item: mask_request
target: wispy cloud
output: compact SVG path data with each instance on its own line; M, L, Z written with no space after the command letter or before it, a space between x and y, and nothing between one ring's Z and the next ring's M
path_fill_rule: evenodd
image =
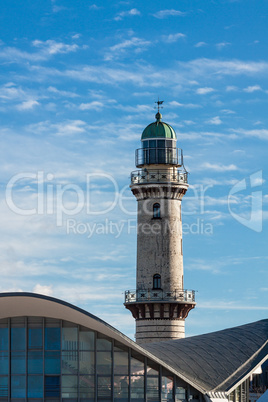
M237 165L231 164L227 165L211 163L207 162L202 164L202 168L207 169L208 169L219 172L236 171L240 169L236 166Z
M243 89L244 92L248 93L252 93L257 91L261 91L263 89L259 86L261 85L255 85L253 86L249 86Z
M92 110L99 111L103 109L104 105L102 102L96 101L91 101L93 102L86 103L82 103L79 107L79 109L84 111L85 110Z
M115 59L123 55L127 52L127 50L135 48L134 49L134 53L139 53L146 50L151 44L151 42L140 38L134 37L133 38L125 40L122 42L110 47L108 52L107 52L105 56L105 60L109 61L110 60Z
M206 121L208 124L215 125L220 125L222 124L222 120L218 117L220 116L216 116Z
M19 105L17 105L17 109L20 111L23 111L32 110L34 107L39 105L39 102L35 100L31 99L33 100L28 100L23 102Z
M206 46L208 44L205 42L201 41L197 43L193 46L197 48Z
M160 19L166 18L170 16L182 16L186 15L186 13L178 10L172 9L164 9L166 10L161 10L153 14L154 17Z
M54 54L65 53L76 52L78 48L79 48L77 44L66 44L61 42L57 42L53 40L42 41L38 40L34 40L32 43L33 46L42 49L45 54L54 55Z
M126 17L131 16L136 16L141 15L140 11L138 9L134 8L132 9L131 9L127 11L123 11L118 14L117 15L114 19L117 21L121 20Z
M173 43L178 41L179 39L187 37L186 36L186 35L182 33L175 33L177 34L172 34L166 35L162 37L164 42L169 43Z
M268 140L268 129L256 129L252 130L240 129L231 129L231 131L239 135L239 134L242 135L249 137L253 137L258 138L262 140Z
M215 91L213 88L209 87L204 87L202 88L198 88L196 91L196 93L200 95L204 95Z
M222 43L217 43L216 46L218 50L221 50L226 47L232 45L228 42L220 42Z

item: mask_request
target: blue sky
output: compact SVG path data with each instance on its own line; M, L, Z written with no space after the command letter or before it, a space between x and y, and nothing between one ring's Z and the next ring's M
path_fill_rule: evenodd
M194 335L266 318L268 313L267 222L268 60L267 55L268 39L267 5L265 1L146 1L99 1L41 0L20 2L9 0L2 5L0 19L0 135L1 141L0 200L0 247L1 291L35 291L67 300L101 317L131 337L135 331L133 318L123 306L123 291L135 288L136 235L135 230L136 202L128 187L130 172L135 170L134 152L140 145L140 137L144 128L154 120L156 99L164 100L163 120L172 125L177 133L179 147L183 148L190 187L183 201L185 288L197 290L197 308L188 315L186 326L186 335Z

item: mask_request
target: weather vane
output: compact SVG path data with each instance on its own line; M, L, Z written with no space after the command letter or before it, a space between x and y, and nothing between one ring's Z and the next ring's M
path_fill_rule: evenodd
M158 113L160 112L160 108L161 109L164 107L160 105L162 105L164 101L160 101L158 96L158 101L154 102L157 103L158 107L157 105Z

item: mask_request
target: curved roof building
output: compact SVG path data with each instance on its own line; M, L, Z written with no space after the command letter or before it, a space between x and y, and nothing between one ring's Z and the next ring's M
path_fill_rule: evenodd
M28 400L34 402L48 401L55 402L131 401L142 402L146 401L155 402L165 401L214 400L218 399L237 401L248 400L250 380L255 370L265 365L268 355L268 319L258 322L209 334L182 339L148 344L144 347L139 346L117 330L98 318L83 310L70 304L54 298L30 293L1 293L0 298L0 400L19 402ZM241 399L242 394L247 399Z

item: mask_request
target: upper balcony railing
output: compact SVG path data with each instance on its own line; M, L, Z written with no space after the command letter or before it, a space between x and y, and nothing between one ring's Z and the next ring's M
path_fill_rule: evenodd
M151 289L153 290L147 289L149 290L129 290L125 291L125 303L146 302L156 302L160 301L175 302L191 302L195 303L195 291L191 290L186 290L174 289L176 290L166 292L161 289Z
M169 171L161 170L156 170L148 171L144 169L145 170L141 170L133 171L131 174L131 183L132 185L136 184L151 183L170 183L183 184L187 184L188 180L187 175L188 177L188 173L184 171L174 170Z
M164 164L180 166L183 164L183 156L181 148L172 148L167 147L165 148L141 148L136 150L136 166L141 167L145 165L156 164Z

